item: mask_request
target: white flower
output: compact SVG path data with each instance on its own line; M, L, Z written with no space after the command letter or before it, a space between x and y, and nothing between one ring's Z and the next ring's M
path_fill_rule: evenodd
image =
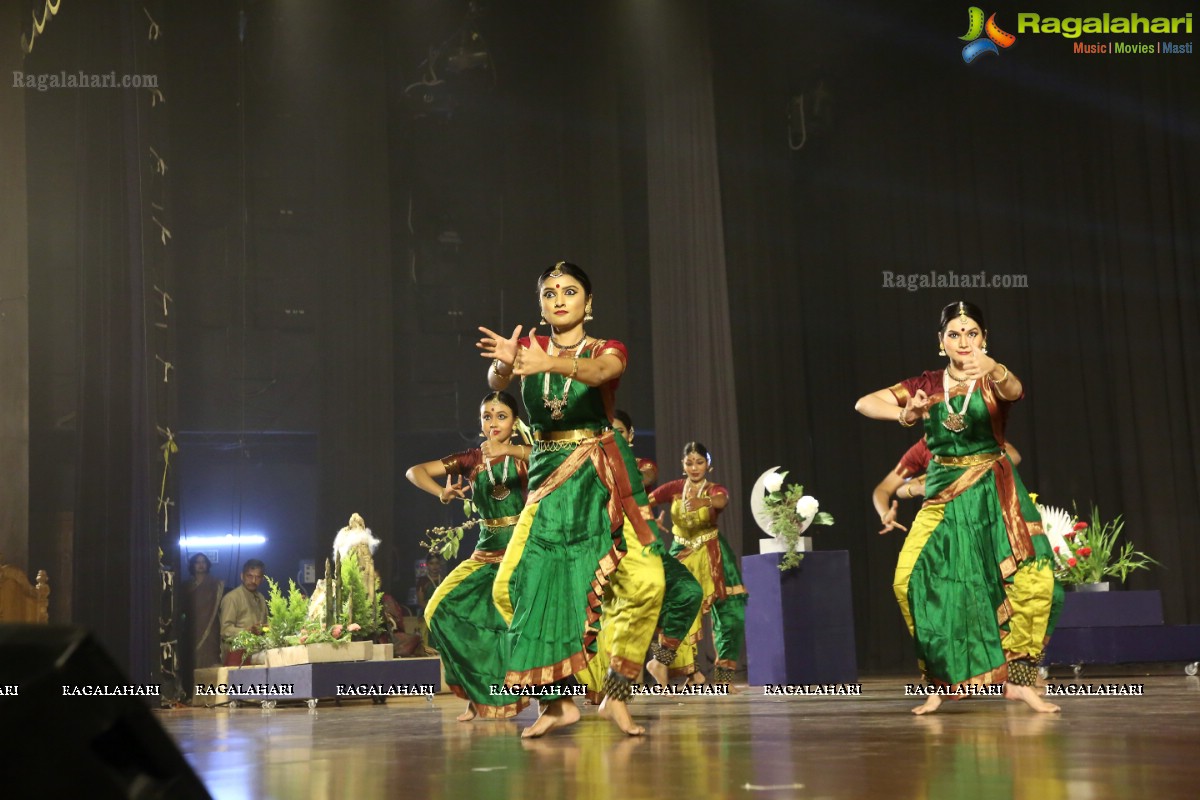
M784 480L784 474L776 472L772 472L763 478L763 485L768 493L774 493L780 491Z
M805 495L797 501L796 508L797 515L807 522L811 522L812 518L816 515L819 509L819 504L818 500L810 495Z
M1072 554L1064 535L1072 532L1074 521L1071 515L1064 509L1037 504L1042 520L1043 530L1050 544L1057 552L1059 560L1064 560Z

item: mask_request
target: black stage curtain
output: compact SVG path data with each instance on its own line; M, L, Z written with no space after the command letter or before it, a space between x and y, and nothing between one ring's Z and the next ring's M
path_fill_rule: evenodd
M871 669L912 669L911 648L890 588L903 533L880 537L869 493L916 437L910 431L861 418L852 411L855 398L940 364L935 337L939 309L962 298L983 306L990 331L990 353L1023 378L1027 397L1013 409L1008 435L1026 459L1019 469L1027 485L1050 505L1098 504L1104 518L1124 513L1127 537L1163 564L1129 578L1127 589L1161 589L1168 623L1200 623L1200 547L1191 532L1200 509L1200 398L1194 367L1199 340L1194 224L1200 178L1195 97L1200 84L1188 57L1092 58L1073 54L1062 37L1022 36L1010 51L966 65L959 54L966 15L940 6L856 3L714 5L713 33L724 221L745 491L759 470L782 463L838 518L836 527L818 534L818 548L851 550L860 664ZM907 290L885 286L889 276L931 272L1023 276L1028 288ZM804 94L803 127L792 99Z
M30 489L32 510L74 513L72 621L93 630L126 672L136 679L149 679L154 670L156 594L159 584L153 504L148 484L157 435L147 412L149 373L145 348L146 280L141 247L149 218L142 206L140 171L149 160L138 126L139 104L148 104L149 96L131 89L57 89L27 94L27 132L30 263L31 350L40 356L31 366L31 450L38 453ZM113 1L60 7L24 61L27 73L136 74L136 37L146 37L143 10ZM44 540L31 548L34 555L49 559ZM63 489L64 481L73 481L74 489Z
M734 510L743 504L743 465L739 457L738 397L735 390L724 233L721 225L722 195L717 159L717 134L711 77L713 62L705 16L694 3L662 3L637 8L646 67L646 131L649 238L657 447L662 482L676 477L683 444L695 440L706 444L713 458L713 479L734 491L735 506L721 516L722 531L736 552L743 552L741 516Z

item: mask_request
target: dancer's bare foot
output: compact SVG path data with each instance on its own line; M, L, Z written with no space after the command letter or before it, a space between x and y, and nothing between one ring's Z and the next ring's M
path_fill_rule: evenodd
M460 722L468 722L473 720L477 715L473 703L468 702L466 710L461 714L456 717L456 720Z
M1052 713L1061 711L1059 706L1048 702L1041 698L1033 687L1016 685L1010 682L1005 684L1005 699L1016 701L1022 701L1035 711L1042 713Z
M645 666L646 671L652 676L659 685L667 685L669 681L669 667L656 659L650 659Z
M698 670L687 676L687 685L704 685L707 681L703 673Z
M912 709L912 714L920 716L932 713L938 709L942 703L942 699L940 695L934 694L930 694L922 705Z
M580 711L573 701L567 698L558 698L560 699L542 705L537 721L523 730L521 734L521 738L536 738L544 735L554 729L568 726L580 720Z
M601 717L611 720L621 731L630 736L642 736L645 732L645 728L634 723L628 711L626 703L607 695L602 702L598 712Z

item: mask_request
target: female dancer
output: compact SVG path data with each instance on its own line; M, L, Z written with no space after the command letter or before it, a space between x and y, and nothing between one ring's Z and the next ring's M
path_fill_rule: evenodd
M463 723L479 716L492 719L513 717L529 704L524 699L515 702L491 692L491 687L505 683L504 642L508 627L492 600L492 585L524 501L527 476L526 467L530 446L511 444L518 403L508 392L496 391L484 397L479 408L484 441L480 447L410 467L405 475L412 483L446 503L465 496L468 486L482 519L481 534L472 557L457 566L437 588L426 607L425 616L431 645L440 653L448 684L455 694L468 701L468 708L456 718Z
M704 678L695 667L697 644L702 635L702 616L711 610L716 658L713 680L717 683L729 684L732 680L744 640L746 593L735 556L716 524L717 518L728 503L728 490L724 487L706 480L711 460L705 445L690 441L684 448L682 463L685 477L660 486L650 496L651 505L670 504L674 540L670 553L682 563L701 585L705 597L700 612L695 615L687 636L679 646L670 668L670 675L687 675L689 682L702 683Z
M630 719L626 705L654 630L664 591L661 551L635 462L626 442L609 429L615 389L626 367L627 351L622 343L589 336L583 325L592 318L591 282L581 268L563 261L544 271L536 283L542 314L550 326L550 337L520 337L520 325L508 339L483 327L478 347L491 362L489 384L499 390L518 374L535 439L530 464L530 493L494 586L494 600L510 624L508 684L554 684L581 672L592 690L603 697L599 712L630 736L645 732ZM532 738L577 721L580 712L570 699L552 693L543 698L543 714L522 735Z
M1009 407L1023 396L1023 385L1012 372L987 354L987 331L981 309L961 301L944 307L938 331L940 353L949 357L949 364L860 398L855 409L872 419L895 420L907 428L923 420L926 442L932 454L925 485L926 502L911 526L897 565L894 590L913 635L921 666L929 683L951 687L1006 682L1005 695L1043 713L1060 710L1034 692L1038 665L1048 639L1056 589L1051 552L1036 508L1004 450L1004 431ZM932 694L914 713L934 712L942 699Z
M651 645L651 658L644 667L661 686L669 682L669 668L675 659L678 649L690 632L693 621L697 618L703 603L704 590L684 565L669 555L664 541L663 558L665 590L661 613L657 624L658 632ZM627 412L618 409L613 412L612 427L632 447L634 436L634 429L631 417ZM657 465L653 460L637 457L636 461L646 491L650 492L657 481Z

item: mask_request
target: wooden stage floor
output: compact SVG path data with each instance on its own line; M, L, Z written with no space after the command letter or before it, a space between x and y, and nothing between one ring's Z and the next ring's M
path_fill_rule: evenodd
M1144 684L1144 696L1056 697L1064 713L1044 716L1002 699L973 699L944 704L934 716L916 718L908 712L918 699L903 696L904 677L864 679L862 696L833 698L764 696L761 686L730 697L640 698L634 702L635 717L649 724L645 738L624 737L586 706L580 723L539 740L522 741L517 733L536 713L532 707L513 722L455 722L464 703L453 697L391 699L385 706L359 700L337 706L325 700L313 711L300 704L264 710L256 706L161 711L157 715L215 798L318 798L364 800L379 798L572 798L604 800L736 798L1034 798L1042 800L1061 798L1194 798L1200 794L1200 678L1178 673L1049 679L1052 684Z

